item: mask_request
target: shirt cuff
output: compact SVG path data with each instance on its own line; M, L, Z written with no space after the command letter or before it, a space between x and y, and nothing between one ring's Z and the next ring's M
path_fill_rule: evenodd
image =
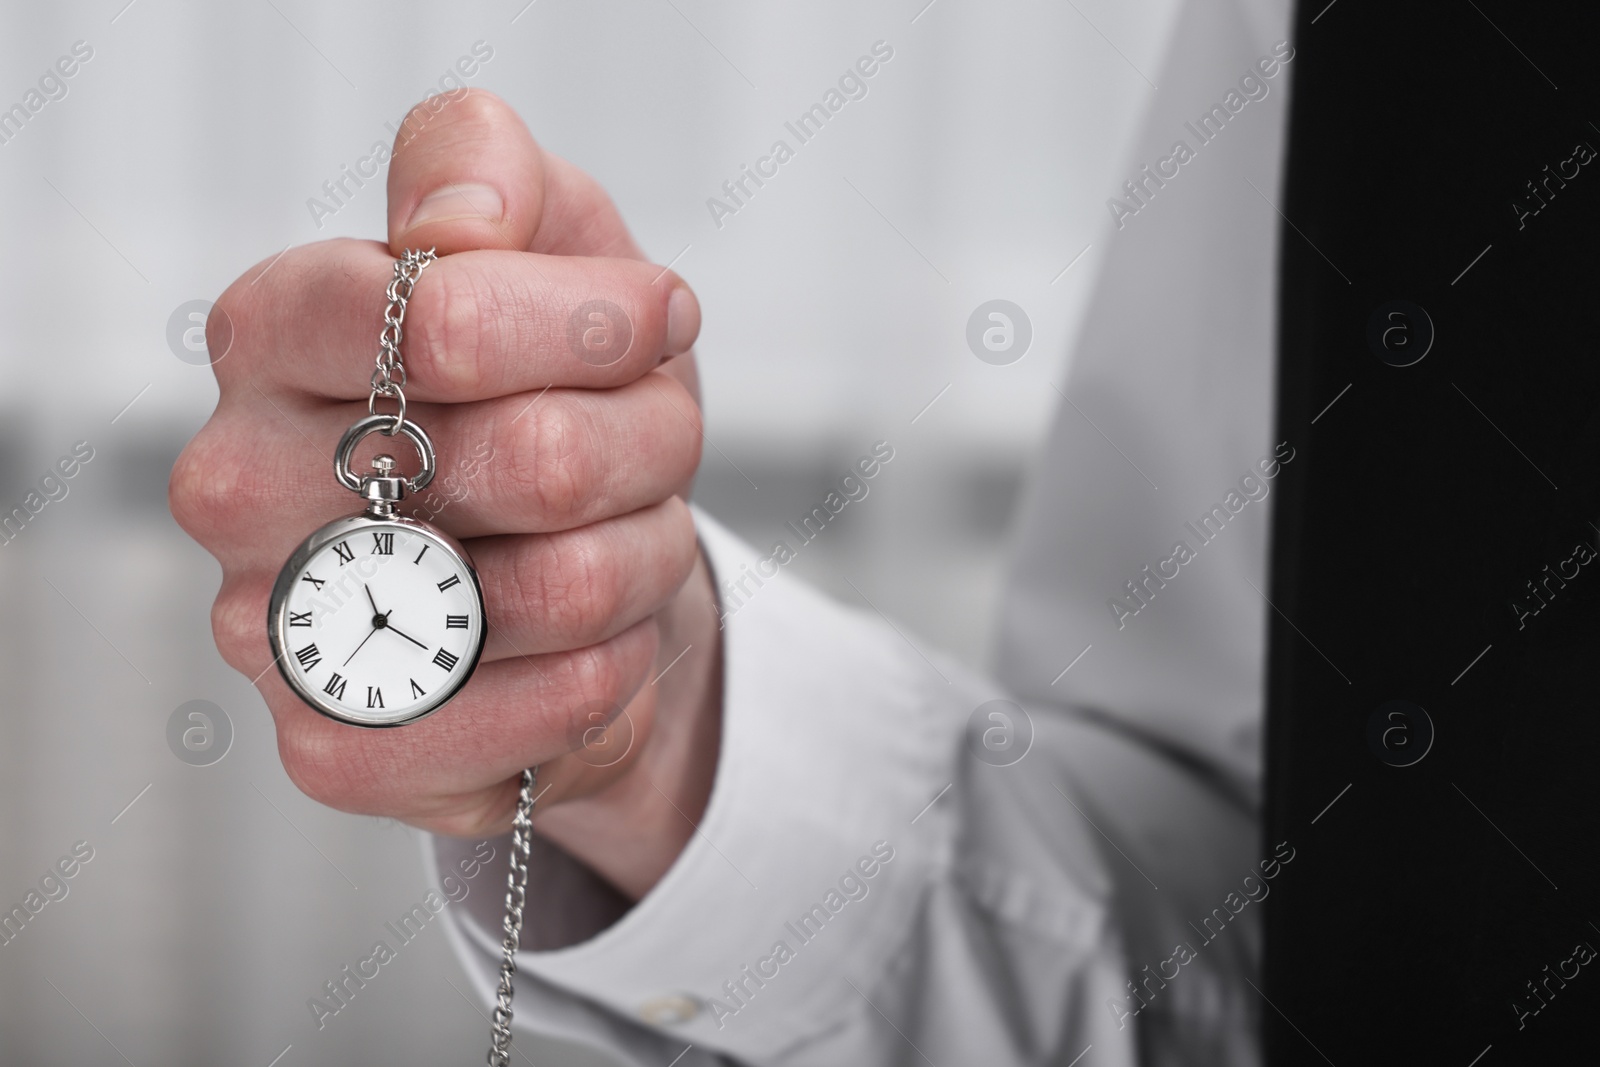
M725 597L722 612L725 672L722 747L708 808L689 843L657 885L624 914L585 941L546 951L520 951L517 967L548 985L697 1045L757 1061L781 1058L785 1051L836 1028L860 1006L850 983L869 985L884 958L907 937L919 901L950 867L954 807L933 802L954 778L962 720L947 713L952 683L882 619L829 602L696 509L699 539L719 588L734 581L742 595ZM453 909L448 914L478 966L500 955L498 921Z

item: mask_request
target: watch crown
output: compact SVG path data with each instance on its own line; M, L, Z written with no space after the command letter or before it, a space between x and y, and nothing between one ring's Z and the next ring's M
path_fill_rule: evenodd
M369 501L369 512L385 518L393 513L393 504L404 497L406 489L406 480L394 473L396 463L392 456L381 454L372 459L372 473L367 475L361 481L361 495Z

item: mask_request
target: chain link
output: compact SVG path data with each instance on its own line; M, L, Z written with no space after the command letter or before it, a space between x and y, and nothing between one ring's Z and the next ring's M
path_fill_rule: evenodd
M531 844L531 819L535 801L534 792L537 779L537 767L523 770L517 808L514 818L505 914L503 920L503 959L491 1030L491 1046L487 1061L490 1067L510 1067L513 979L516 971L515 954L520 944Z
M380 349L370 381L369 413L375 414L378 398L396 399L398 409L392 429L380 431L392 437L404 420L406 407L404 389L407 379L400 348L403 337L403 326L407 305L421 272L437 258L434 248L426 251L407 249L394 266L394 274L386 290L388 303L384 313L384 325L380 334Z

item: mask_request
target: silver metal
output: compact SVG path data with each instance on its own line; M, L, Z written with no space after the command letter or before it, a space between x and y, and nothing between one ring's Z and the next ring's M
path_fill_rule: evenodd
M407 412L407 402L403 390L396 386L391 386L392 393L381 394L375 390L369 398L369 415L377 415L376 405L380 395L392 395L397 400L398 408L396 413L387 417L390 421L390 425L381 431L386 436L393 436L405 421ZM403 367L400 367L401 372L403 377Z
M334 471L340 484L351 491L364 495L363 479L356 476L350 467L356 446L372 432L384 432L384 427L393 425L393 416L378 414L358 419L341 437L334 456ZM436 453L431 439L417 424L407 420L401 422L395 431L410 439L416 448L423 467L417 475L405 480L405 487L413 492L420 491L432 481L436 471Z
M370 379L369 416L354 423L341 439L335 458L335 474L341 485L368 498L372 503L370 510L375 516L386 517L393 514L393 503L400 498L383 491L376 495L368 494L366 486L349 468L355 445L375 430L390 438L400 433L412 439L422 460L422 471L405 484L413 493L424 488L432 481L436 467L436 457L432 442L421 428L407 419L407 401L404 390L407 379L401 351L404 320L408 303L421 272L437 258L433 248L426 251L407 249L394 266L394 273L386 291L387 300L375 368ZM396 400L397 410L394 414L378 414L377 404L380 397ZM385 470L377 476L385 479L389 472Z
M453 558L470 582L481 614L484 594L475 568L465 548L451 536L428 524L398 514L383 518L362 514L334 520L315 531L295 550L279 573L269 601L268 630L274 661L291 690L316 711L338 721L361 727L384 728L409 724L431 715L450 700L472 676L481 657L488 630L486 621L480 627L477 641L462 658L466 669L452 672L450 681L434 693L430 704L418 711L388 717L379 715L359 718L327 698L322 691L306 685L289 667L287 661L291 653L288 612L289 595L308 561L330 543L366 532L401 531L427 539L433 548Z
M394 505L404 498L407 486L405 478L393 474L395 462L392 456L378 455L372 459L373 473L366 475L361 481L361 495L369 501L366 515L375 518L389 518L396 514Z
M434 248L426 251L407 249L395 264L393 277L386 290L388 303L384 315L384 325L380 333L380 350L370 382L369 414L376 415L376 403L381 396L395 399L400 407L397 414L390 417L390 428L384 432L390 437L403 427L406 411L404 390L407 380L401 352L403 326L407 305L421 272L437 258Z
M514 818L503 929L503 957L491 1030L491 1046L487 1060L490 1067L509 1067L510 1062L513 980L516 970L515 955L519 946L525 905L531 843L531 819L535 803L534 791L537 781L537 766L522 771L518 803Z

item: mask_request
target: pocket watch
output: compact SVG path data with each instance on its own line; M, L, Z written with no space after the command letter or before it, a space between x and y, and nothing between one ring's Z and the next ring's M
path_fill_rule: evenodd
M424 488L434 472L433 449L425 433L412 422L402 422L399 432L411 440L423 458L422 472L410 480L396 474L392 456L377 455L371 472L357 480L349 469L350 455L361 438L393 424L392 416L375 415L359 420L341 440L335 466L340 483L360 493L370 503L363 513L334 520L314 532L293 552L274 584L269 611L272 650L286 683L309 706L337 720L359 726L384 727L412 723L439 709L460 691L477 666L488 630L480 583L467 551L452 537L429 524L397 513L395 505L408 491Z

